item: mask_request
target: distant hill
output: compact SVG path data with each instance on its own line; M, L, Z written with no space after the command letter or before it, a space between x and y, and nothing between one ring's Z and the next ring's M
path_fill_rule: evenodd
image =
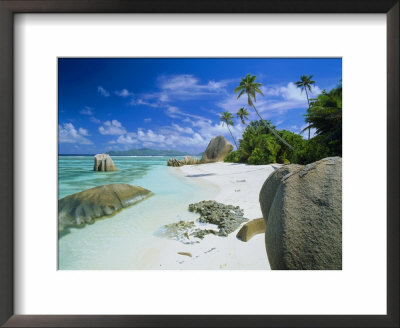
M158 150L147 148L143 148L139 149L132 149L124 151L112 151L106 152L111 156L184 156L189 155L188 153L175 150Z

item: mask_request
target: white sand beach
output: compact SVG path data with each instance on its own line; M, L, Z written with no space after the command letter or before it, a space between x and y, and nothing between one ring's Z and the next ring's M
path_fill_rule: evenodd
M235 237L240 228L226 237L215 236L211 234L206 236L200 243L192 244L184 244L178 241L164 240L162 250L156 249L149 250L142 263L143 269L244 269L248 270L261 269L270 269L265 249L264 234L255 235L249 242L244 242ZM223 203L238 206L244 210L244 216L250 220L262 217L259 201L259 192L264 182L273 171L282 165L277 164L269 165L250 165L219 162L215 163L196 165L188 165L171 169L183 178L203 183L210 183L218 187L218 193L210 199ZM188 252L191 256L178 254L178 252Z

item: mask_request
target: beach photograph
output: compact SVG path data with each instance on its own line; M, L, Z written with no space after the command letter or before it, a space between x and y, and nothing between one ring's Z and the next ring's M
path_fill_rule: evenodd
M64 58L60 57L58 61L58 263L58 270L342 270L342 58Z

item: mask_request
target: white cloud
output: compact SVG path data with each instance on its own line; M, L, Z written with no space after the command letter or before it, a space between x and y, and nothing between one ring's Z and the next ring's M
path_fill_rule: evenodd
M160 107L160 104L157 102L151 102L141 99L143 98L138 98L136 99L132 98L129 104L133 106L141 105L148 106L155 108Z
M205 94L215 93L223 90L230 81L226 80L218 81L209 81L205 84L201 84L199 80L195 76L188 74L180 74L182 75L166 76L160 76L158 79L159 85L162 90L166 90L171 92L174 94L185 94L195 96Z
M79 128L77 131L72 123L64 123L63 126L59 125L59 142L62 143L75 143L89 145L94 143L85 137L89 135L87 130L83 128Z
M179 118L182 114L180 110L177 107L173 106L168 106L165 112L166 115L172 118Z
M133 96L133 93L129 91L126 89L121 89L123 90L119 90L115 91L115 94L118 96L122 97L126 98L124 97L129 97Z
M104 135L121 135L126 133L126 130L119 121L115 120L111 120L113 121L105 121L102 126L99 127L99 132Z
M229 141L233 143L231 136L227 127L222 122L214 123L210 120L206 119L200 120L195 120L186 119L186 122L190 122L196 129L198 133L202 136L208 141L212 138L217 136L222 135ZM241 138L243 132L245 128L242 124L238 123L233 126L230 126L229 128L235 138L236 139Z
M110 96L110 92L105 89L101 86L97 86L99 87L97 89L100 94L105 97L109 97Z
M196 116L196 118L185 117L184 121L192 126L191 127L179 125L175 123L161 128L157 131L150 129L144 129L140 128L135 132L129 132L120 136L115 140L109 142L110 144L129 145L165 149L186 149L193 153L205 150L211 138L221 135L225 136L232 144L233 142L227 127L220 122L215 123L210 120L200 116ZM245 126L238 124L230 128L236 139L240 138ZM179 115L184 115L185 113L179 110Z
M91 118L90 116L90 121L94 123L99 124L101 121L98 119L92 116Z
M133 144L137 144L138 142L137 137L136 139L136 134L130 133L128 134L119 136L117 140L111 143L125 144L129 145Z
M195 132L189 127L182 127L177 124L173 123L172 126L174 130L181 133L192 134Z
M234 80L209 81L202 84L195 76L188 74L180 74L182 75L164 76L159 76L157 80L160 91L151 93L143 94L137 99L133 99L130 104L133 105L142 105L154 107L165 107L168 102L177 101L175 100L182 101L197 98L204 96L215 96L223 94L227 94L226 86Z
M166 102L170 99L169 98L167 94L161 94L159 98L159 101L162 102Z
M89 136L87 129L85 129L81 127L78 129L79 134L81 134L83 136Z
M146 123L148 123L152 121L152 119L150 118L145 118L144 121Z
M204 119L202 116L196 115L181 111L180 109L175 106L168 106L165 111L165 114L170 117L173 118L187 118L189 117L195 119Z
M195 98L200 96L209 95L216 95L222 92L226 93L225 87L230 81L226 80L218 81L209 81L204 84L200 83L199 79L192 75L188 74L180 74L182 75L166 76L159 76L158 81L159 86L162 91L159 96L159 100L164 102L173 99L177 99L182 100Z
M137 135L138 139L143 142L148 142L165 143L163 142L167 139L166 138L164 135L155 133L151 130L150 129L146 132L142 130L138 130Z
M79 113L83 115L93 115L93 108L86 106L79 112Z

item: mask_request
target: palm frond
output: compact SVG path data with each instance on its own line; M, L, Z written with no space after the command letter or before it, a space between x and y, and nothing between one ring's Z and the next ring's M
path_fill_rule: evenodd
M245 90L242 90L237 97L238 100L245 92Z

